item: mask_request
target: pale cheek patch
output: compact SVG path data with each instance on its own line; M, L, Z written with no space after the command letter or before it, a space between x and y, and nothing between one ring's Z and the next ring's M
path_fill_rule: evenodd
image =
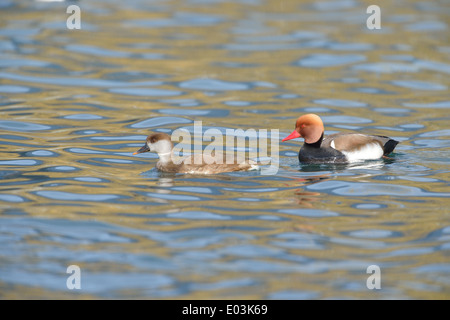
M366 160L372 160L381 158L383 154L383 150L379 144L377 143L371 143L366 145L358 150L354 151L341 151L346 157L350 163L351 162ZM333 146L333 142L331 145Z
M333 139L330 144L331 148L336 149L335 144Z

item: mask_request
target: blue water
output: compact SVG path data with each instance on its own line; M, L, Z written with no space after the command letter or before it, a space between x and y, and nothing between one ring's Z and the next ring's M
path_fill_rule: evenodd
M66 29L66 2L9 1L0 7L2 19L0 39L0 297L4 299L100 298L203 299L450 299L449 117L450 102L448 16L444 4L409 1L408 5L382 4L382 29L370 31L366 27L366 5L355 1L316 2L312 1L131 1L123 3L76 2L82 13L81 30ZM302 139L279 143L279 167L276 174L265 175L258 171L205 176L164 174L156 171L157 154L149 153L132 156L152 131L170 133L181 128L193 134L195 121L202 121L202 134L209 129L278 130L280 140L293 131L296 118L305 113L317 113L324 119L326 134L351 131L387 135L401 142L389 159L344 165L300 165L297 158ZM380 266L381 289L370 289L367 285L369 265ZM69 265L80 266L81 289L68 289Z

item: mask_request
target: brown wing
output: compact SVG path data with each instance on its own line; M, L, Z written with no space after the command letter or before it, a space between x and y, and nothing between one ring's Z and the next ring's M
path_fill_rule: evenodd
M382 148L389 139L390 138L378 136L372 136L355 133L338 133L325 137L320 147L331 147L337 150L342 151L350 152L359 150L365 146L369 144L377 143Z
M226 155L222 154L217 154L217 157L214 156L212 157L208 155L201 155L197 154L189 157L185 160L182 167L182 171L187 172L195 171L197 173L207 173L207 174L224 172L241 171L245 171L253 168L256 162L249 160L243 161L239 163L237 162L231 163L227 163L226 159Z

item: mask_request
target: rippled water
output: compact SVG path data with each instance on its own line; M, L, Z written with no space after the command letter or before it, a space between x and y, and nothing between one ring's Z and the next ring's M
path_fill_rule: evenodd
M444 1L397 1L382 5L382 30L366 29L366 3L350 0L326 1L228 1L224 0L150 1L129 0L125 2L81 1L81 30L66 29L67 3L8 1L1 5L0 60L0 298L22 298L336 299L340 298L415 299L450 299L449 139L450 80L449 5ZM204 128L280 129L280 138L290 133L298 116L307 111L322 115L328 133L351 130L387 135L401 141L391 159L350 166L301 166L296 158L301 141L280 143L280 167L277 175L262 175L257 172L199 176L160 174L154 169L156 154L132 155L150 132L170 132L181 127L188 128L201 119ZM81 270L81 290L69 290L66 285L68 265L78 265ZM381 271L381 289L367 289L368 266L377 264Z

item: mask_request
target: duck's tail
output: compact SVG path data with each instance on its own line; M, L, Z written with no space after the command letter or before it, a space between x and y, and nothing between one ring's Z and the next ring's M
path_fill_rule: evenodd
M392 140L394 139L390 139L384 144L383 149L384 153L382 154L385 156L389 155L395 148L399 142L400 141Z

